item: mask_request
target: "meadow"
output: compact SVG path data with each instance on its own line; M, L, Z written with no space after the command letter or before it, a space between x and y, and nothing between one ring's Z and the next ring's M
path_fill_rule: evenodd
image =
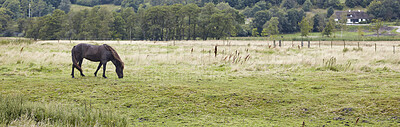
M341 126L400 126L400 51L396 51L400 42L347 42L345 47L342 41L334 41L332 46L327 42L311 42L310 48L300 46L300 42L284 41L282 47L273 47L273 42L261 41L172 41L163 42L143 41L42 41L36 42L12 40L3 40L0 44L0 120L0 126L8 125L13 126L140 126L303 126ZM76 70L75 79L70 76L72 64L70 52L73 46L82 42L101 45L105 43L115 48L125 63L124 78L118 79L111 62L108 63L106 75L108 79L93 76L98 63L83 60L82 68L86 77L80 77ZM217 45L217 55L213 54Z

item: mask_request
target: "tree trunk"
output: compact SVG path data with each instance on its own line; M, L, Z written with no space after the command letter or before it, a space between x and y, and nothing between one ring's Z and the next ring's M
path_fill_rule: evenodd
M187 39L188 41L191 37L191 32L190 34L191 30L190 31L191 26L190 28L191 22L191 16L189 14L188 27L189 25L188 30L188 37Z
M194 28L193 26L193 40L196 40L196 24L193 24Z

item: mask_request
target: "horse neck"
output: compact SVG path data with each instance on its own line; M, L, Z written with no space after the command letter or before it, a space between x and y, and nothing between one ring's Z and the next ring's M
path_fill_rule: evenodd
M117 67L123 66L121 62L121 61L118 60L114 58L115 59L111 60L113 64Z
M121 65L121 62L118 60L114 58L114 59L111 60L112 62L116 67Z

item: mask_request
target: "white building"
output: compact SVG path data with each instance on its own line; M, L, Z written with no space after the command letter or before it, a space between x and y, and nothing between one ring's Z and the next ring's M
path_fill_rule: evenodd
M335 14L335 21L337 22L343 18L345 16L347 18L347 22L345 23L350 24L356 23L356 24L360 22L369 20L369 18L368 14L363 11L357 10L359 11L354 11L348 10L350 11L336 11Z

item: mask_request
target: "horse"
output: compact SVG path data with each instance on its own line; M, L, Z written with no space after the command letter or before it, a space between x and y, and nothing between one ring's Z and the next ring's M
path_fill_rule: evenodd
M80 72L81 76L85 76L82 72L81 66L84 58L91 61L96 62L100 62L94 74L96 76L99 69L103 66L103 73L102 77L107 78L105 74L106 69L106 65L108 61L112 61L116 68L116 72L118 76L118 78L123 78L123 74L124 64L115 50L110 46L106 44L100 45L93 45L84 43L80 43L72 48L71 52L73 65L72 66L72 78L74 78L74 69L77 68Z

